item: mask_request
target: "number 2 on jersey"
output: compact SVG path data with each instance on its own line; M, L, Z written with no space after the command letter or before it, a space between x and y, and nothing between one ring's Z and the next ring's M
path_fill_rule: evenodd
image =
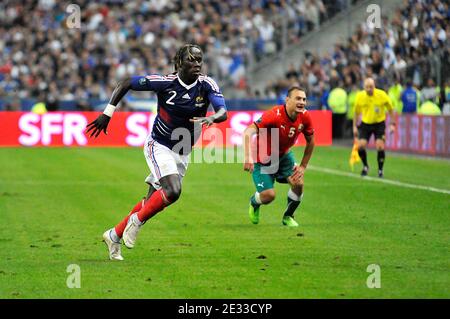
M170 98L166 100L166 104L174 105L174 102L171 101L175 98L176 94L177 95L176 91L173 91L173 90L168 93L173 95Z

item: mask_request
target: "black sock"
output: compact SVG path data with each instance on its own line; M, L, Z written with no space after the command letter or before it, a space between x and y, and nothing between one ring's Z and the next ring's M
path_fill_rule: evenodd
M382 171L383 169L383 167L385 159L385 151L383 150L379 150L377 155L378 165L379 170Z
M358 149L358 153L362 161L364 166L368 166L367 161L367 154L365 149L360 149L362 148Z
M287 200L287 207L284 213L284 217L289 216L293 217L295 211L299 205L301 201L296 201L288 197Z

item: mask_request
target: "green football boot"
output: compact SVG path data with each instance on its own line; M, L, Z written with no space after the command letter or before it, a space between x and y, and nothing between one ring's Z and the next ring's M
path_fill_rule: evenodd
M284 216L282 222L283 225L290 227L298 227L299 225L292 216Z
M256 209L250 202L249 207L249 217L252 223L254 224L258 224L259 222L259 211L260 207L259 205Z

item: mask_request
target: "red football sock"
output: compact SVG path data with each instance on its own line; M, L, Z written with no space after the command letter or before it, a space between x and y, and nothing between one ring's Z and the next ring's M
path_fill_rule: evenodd
M121 238L122 238L123 233L126 226L131 215L135 213L140 211L143 206L145 199L143 199L139 201L131 211L120 223L115 226L115 231L118 237Z
M163 190L161 189L152 194L150 198L146 201L144 205L141 209L137 214L138 219L143 223L155 215L159 212L163 210L166 206L170 205L170 203L165 195Z

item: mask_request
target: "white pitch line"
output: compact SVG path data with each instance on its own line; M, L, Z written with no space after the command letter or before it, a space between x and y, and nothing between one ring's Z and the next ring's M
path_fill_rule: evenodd
M368 176L362 177L360 175L352 173L340 171L338 170L313 166L311 165L307 168L315 171L327 173L336 175L349 177L361 179L393 185L403 187L417 189L446 194L450 194L450 190L442 189L437 188L428 186L413 184L401 182L394 180L376 178Z

